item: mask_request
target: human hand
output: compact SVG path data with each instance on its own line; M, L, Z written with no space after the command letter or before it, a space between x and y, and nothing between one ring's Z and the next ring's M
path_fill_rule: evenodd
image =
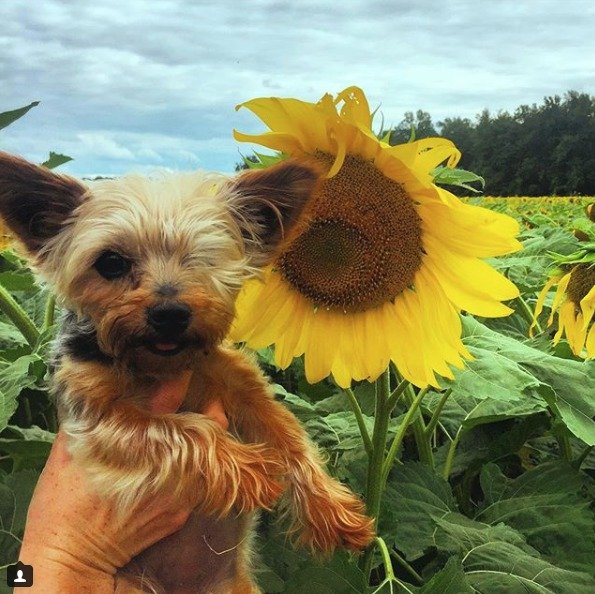
M37 485L30 505L20 558L22 562L34 566L35 582L30 591L46 594L91 591L98 594L114 592L114 573L133 557L153 544L180 529L185 523L192 510L189 505L164 495L147 502L140 502L124 516L117 514L112 502L103 500L90 489L85 470L71 458L67 450L65 436L59 433ZM179 379L163 384L151 398L151 411L160 413L175 412L184 398L191 377L189 373ZM204 413L227 429L227 420L220 401L215 401Z

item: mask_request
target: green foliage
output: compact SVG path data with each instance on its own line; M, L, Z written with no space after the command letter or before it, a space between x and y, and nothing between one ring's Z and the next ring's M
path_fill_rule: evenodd
M39 100L31 103L27 106L13 110L0 113L0 130L8 126L17 120L25 115L29 110L38 105L39 105Z
M487 194L506 196L595 195L595 97L588 94L570 91L563 96L546 97L541 105L523 105L517 108L514 113L500 112L494 115L485 110L473 121L463 118L448 118L437 125L441 135L452 140L462 152L461 167L477 172L487 179L486 190Z
M50 151L49 157L42 165L48 168L52 169L59 166L72 160L72 158L66 155L61 154Z
M441 185L445 185L456 186L470 191L474 193L479 193L485 186L485 180L480 176L472 172L463 169L440 166L433 171L434 183ZM471 185L472 183L476 183L480 186L481 190Z

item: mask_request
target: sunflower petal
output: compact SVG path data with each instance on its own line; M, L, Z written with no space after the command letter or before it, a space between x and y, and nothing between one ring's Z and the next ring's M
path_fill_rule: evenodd
M341 117L350 123L367 130L371 129L372 122L372 118L366 96L360 88L355 86L351 86L338 93L335 103L344 102L341 112Z
M300 356L303 352L298 348L305 323L305 319L309 305L307 301L300 295L297 292L291 291L292 318L291 323L288 324L284 333L278 335L275 344L275 362L278 367L285 370L291 363L295 357Z
M486 263L473 257L446 250L432 236L424 236L424 246L427 252L425 260L450 300L458 308L473 314L489 317L497 317L510 314L512 310L499 302L518 297L519 293L518 288L509 280Z
M333 363L337 353L338 347L336 338L334 314L320 308L311 316L311 324L309 338L305 351L305 367L306 379L311 383L315 383L320 381L330 375Z
M302 149L307 152L312 152L317 149L322 150L329 150L328 139L326 133L324 113L314 104L294 99L269 97L250 100L236 106L236 110L244 107L250 110L266 124L270 129L276 133L297 139Z
M595 324L593 324L590 329L588 333L585 346L587 351L587 358L595 358Z
M537 299L533 316L533 322L529 330L530 335L533 336L535 326L536 326L538 318L542 311L545 300L552 286L557 283L560 279L562 275L554 274L547 281L543 288L540 292Z
M249 143L260 144L269 148L291 155L305 151L299 140L292 136L287 134L281 134L269 132L261 134L251 135L234 130L233 135L236 140Z
M581 309L583 316L583 322L585 331L592 320L595 309L595 286L593 286L587 294L582 298L580 303Z
M569 282L571 274L568 273L559 280L555 295L552 304L551 309L551 313L548 322L548 326L552 324L554 315L558 309L565 298L566 297L565 292Z
M435 236L442 244L459 253L484 258L503 255L522 249L522 245L516 238L519 232L519 226L516 220L506 215L475 206L462 204L455 208L441 201L423 203L418 207L418 211L424 222L424 229L426 233ZM437 191L442 194L442 188Z

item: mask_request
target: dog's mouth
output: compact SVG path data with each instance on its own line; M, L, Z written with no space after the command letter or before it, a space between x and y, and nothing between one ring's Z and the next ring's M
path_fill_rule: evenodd
M197 349L203 349L207 346L204 338L198 336L194 337L153 336L146 337L139 342L139 346L143 347L151 353L164 357L172 357L190 348Z
M147 341L144 346L152 353L163 356L173 356L179 353L185 349L188 345L186 343L169 341L168 342L156 340L157 341Z

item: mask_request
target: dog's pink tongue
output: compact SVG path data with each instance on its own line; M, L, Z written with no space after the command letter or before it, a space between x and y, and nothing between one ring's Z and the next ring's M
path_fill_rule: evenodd
M156 392L152 397L150 407L152 412L159 414L176 412L182 403L186 395L191 378L192 372L189 370L183 372L180 377L170 380L164 381L157 387Z
M156 343L155 345L159 350L168 351L175 350L180 345L177 343L163 343L159 342L161 343Z

